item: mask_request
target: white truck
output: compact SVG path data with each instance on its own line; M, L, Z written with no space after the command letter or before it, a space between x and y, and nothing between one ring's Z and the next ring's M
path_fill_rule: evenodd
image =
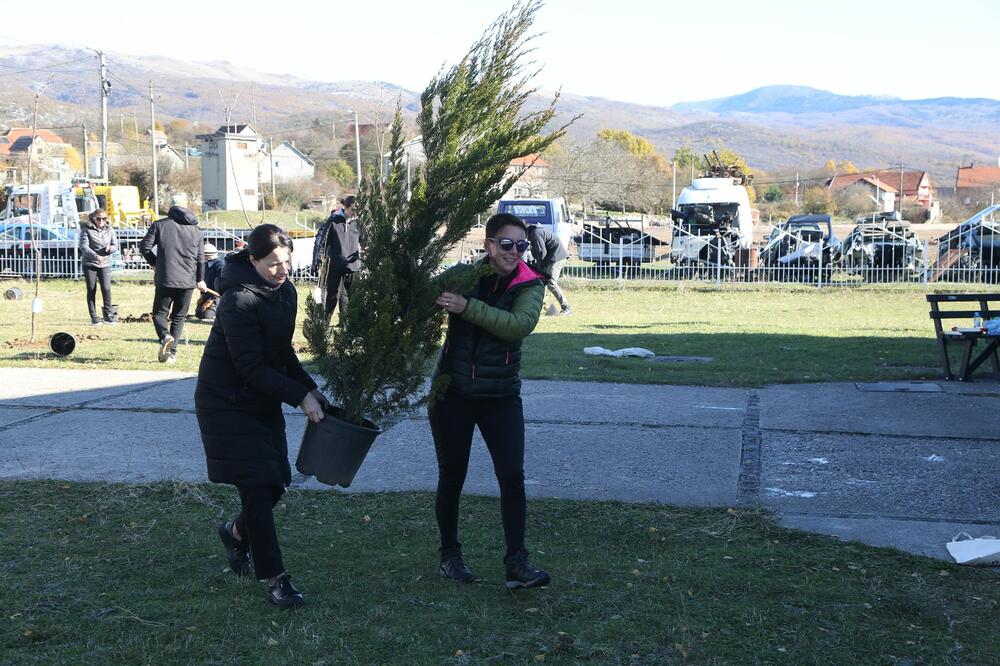
M736 265L741 250L747 251L751 248L753 240L753 214L748 193L741 177L704 177L693 180L690 186L684 188L677 200L677 208L671 211L673 220L670 259L677 266Z
M67 182L52 181L32 185L29 204L27 185L16 185L9 189L6 206L0 217L7 223L27 222L29 205L35 223L51 227L70 229L77 229L79 221L77 203L72 184Z

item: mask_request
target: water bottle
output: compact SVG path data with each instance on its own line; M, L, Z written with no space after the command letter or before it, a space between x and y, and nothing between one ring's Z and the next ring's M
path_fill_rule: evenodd
M983 319L980 312L974 312L973 320L972 324L973 328L978 329L982 328L983 324Z

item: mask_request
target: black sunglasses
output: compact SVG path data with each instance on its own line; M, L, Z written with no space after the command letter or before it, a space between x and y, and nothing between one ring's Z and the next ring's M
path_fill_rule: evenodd
M515 241L508 238L489 238L489 240L496 242L503 251L509 251L516 248L518 253L523 253L529 248L529 242L526 240L519 240Z

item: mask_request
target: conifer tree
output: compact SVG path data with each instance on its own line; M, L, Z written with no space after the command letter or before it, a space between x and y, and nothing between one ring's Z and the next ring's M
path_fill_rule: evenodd
M480 215L488 210L518 179L507 172L512 159L541 152L564 133L566 125L549 133L542 132L553 117L558 94L543 111L524 112L525 100L537 90L530 87L534 64L528 61L531 26L541 0L525 0L497 19L457 65L438 73L423 92L418 120L426 161L409 187L401 148L404 138L401 112L397 106L391 131L389 167L383 181L373 169L365 177L355 206L367 241L361 269L352 282L349 302L336 327L328 325L321 305L308 301L304 332L334 403L341 405L343 419L360 425L366 417L376 422L393 412L411 407L426 375L429 359L439 345L444 315L433 304L443 287L456 290L472 285L434 283L450 248L466 237Z

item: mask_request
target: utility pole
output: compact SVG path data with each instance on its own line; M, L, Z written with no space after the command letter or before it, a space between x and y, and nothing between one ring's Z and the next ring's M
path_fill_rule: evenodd
M672 166L672 209L676 208L676 176L677 164L676 160L674 160Z
M108 99L110 95L111 87L111 83L107 76L107 72L106 57L103 51L98 51L100 67L101 91L101 117L102 123L101 146L101 169L100 176L105 182L109 182L108 145Z
M274 169L273 146L273 136L270 136L268 140L269 146L269 153L271 189L272 205L276 207L276 189Z
M154 100L153 97L153 85L150 79L149 84L150 118L150 130L152 153L152 181L154 204L154 214L159 216L158 182L157 151L155 132Z
M357 110L354 111L355 129L356 155L357 183L357 186L359 193L361 188L361 181L362 177L361 170L360 139L360 134Z
M84 177L85 179L89 178L89 159L88 138L87 127L85 122L82 127L83 137L83 148L84 170Z
M899 182L899 204L898 206L900 219L902 219L903 209L903 195L904 197L903 189L904 169L903 164L901 159L900 165Z

